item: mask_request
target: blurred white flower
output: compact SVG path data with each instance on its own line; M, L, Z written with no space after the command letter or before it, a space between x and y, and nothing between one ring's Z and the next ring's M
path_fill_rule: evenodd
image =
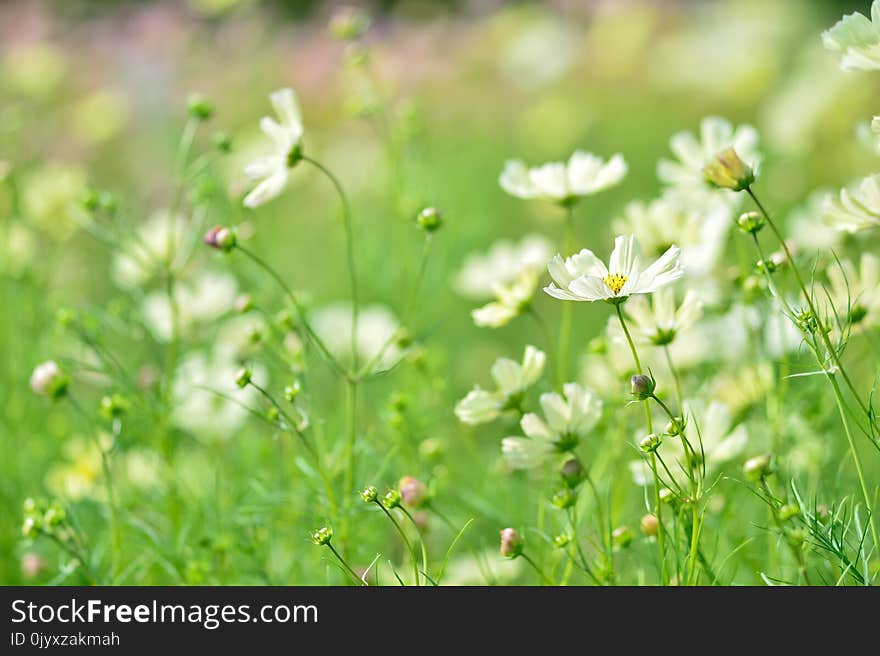
M841 68L845 70L880 70L880 0L874 0L871 9L871 20L859 12L846 15L833 26L822 34L822 40L825 47L839 56Z
M523 416L520 422L521 427L526 437L513 436L502 439L502 452L506 460L513 468L520 469L532 468L542 465L556 455L573 450L596 424L601 416L602 403L591 391L576 383L568 383L563 386L564 398L556 393L541 394L540 401L545 420L532 412Z
M836 250L840 247L844 233L828 223L824 218L824 205L826 197L830 195L827 190L819 190L811 193L805 202L791 211L786 222L788 228L787 233L799 249L816 251L829 249Z
M184 332L198 324L210 321L218 318L232 309L237 290L237 282L233 276L203 270L190 284L180 282L175 286L174 293L178 316L178 328ZM167 294L163 291L154 291L147 295L143 303L144 318L156 338L162 341L168 341L172 335L172 310Z
M567 163L561 162L548 163L538 167L529 168L522 160L513 160L507 161L499 179L499 183L503 189L513 196L526 199L541 199L550 200L564 204L572 204L582 197L593 195L620 182L627 173L627 165L622 155L616 154L606 162L594 154L577 150L572 155Z
M685 400L684 405L684 415L688 424L687 436L697 458L704 457L707 475L718 467L742 454L748 444L748 432L743 424L734 425L732 412L728 406L718 401L713 400L707 405L697 400ZM666 436L658 451L672 475L681 486L688 480L682 467L686 467L685 451L681 437ZM642 486L651 484L653 480L652 473L645 460L630 461L630 470L635 483Z
M831 264L827 272L830 283L830 296L839 319L845 324L847 320L855 331L880 325L880 257L871 253L866 252L861 254L858 267L851 260L842 260L839 266L835 263Z
M455 413L461 422L469 424L480 424L492 421L506 411L516 407L523 392L540 378L545 364L546 354L532 346L526 346L522 363L518 363L507 358L500 358L493 364L490 373L496 385L495 391L484 390L477 386L466 395L455 407Z
M513 582L522 568L522 558L498 558L497 549L490 549L480 552L459 556L450 561L441 584L453 586L477 586L492 585Z
M547 294L561 300L582 301L595 301L602 300L619 303L631 295L651 293L681 277L684 271L679 262L680 249L672 244L660 258L644 268L640 255L640 247L634 236L617 236L608 267L589 250L585 249L564 260L557 254L547 266L554 283L543 289Z
M471 315L476 325L482 327L498 328L504 326L527 310L538 286L539 276L535 270L524 270L510 283L496 285L494 291L496 300L472 311Z
M356 341L358 360L362 365L378 357L384 347L385 350L375 367L374 371L386 370L392 367L403 357L404 353L392 338L396 335L401 327L391 310L381 305L371 305L359 308ZM351 304L339 303L322 307L314 311L310 318L312 328L335 357L342 361L350 360L352 356L352 341L351 337L352 317Z
M290 168L301 158L300 143L304 131L301 114L294 91L289 88L284 88L270 94L270 101L279 120L266 116L261 119L260 128L272 142L273 150L271 154L255 160L245 167L245 174L252 180L259 180L258 184L246 195L243 201L244 205L251 208L257 207L280 195L287 184Z
M478 300L489 298L494 294L497 285L506 285L515 281L522 271L527 270L542 272L553 253L552 243L545 237L537 234L528 234L518 242L503 240L495 242L486 253L473 253L468 255L460 272L455 278L454 285L457 292L463 296Z
M627 204L622 216L612 223L614 230L620 234L633 234L647 255L659 258L673 243L681 248L681 263L687 275L696 278L704 278L715 266L723 250L729 230L733 223L731 206L714 195L705 197L703 202L697 202L683 194L667 194L648 203L636 201Z
M137 228L137 235L127 244L122 246L113 259L112 274L116 283L124 287L138 287L162 270L170 258L180 256L186 235L187 221L179 214L173 217L167 209L155 213L143 224Z
M880 227L880 174L873 174L859 181L849 189L845 188L840 191L837 198L830 194L824 199L822 208L825 221L838 229L852 233L866 229Z
M688 329L696 323L702 314L702 303L695 292L688 290L685 294L680 305L676 308L675 293L673 287L663 287L651 296L650 302L646 297L636 297L626 304L624 311L631 321L633 337L638 341L659 345L669 345L681 331Z
M250 387L239 389L235 382L236 373L240 367L240 363L227 348L220 344L211 353L192 352L182 359L177 370L173 387L175 403L172 419L176 425L189 431L198 438L213 439L219 438L224 439L232 437L248 416L248 410L242 405L248 405L256 401L256 391ZM260 381L265 379L264 371L258 367L252 367L252 379Z
M21 200L23 212L26 218L34 224L42 228L52 237L62 240L70 236L78 227L75 215L77 204L81 199L86 189L87 181L86 171L78 164L55 162L49 162L34 169L23 176L21 184Z
M658 165L657 173L660 180L666 184L698 195L710 189L705 177L704 169L718 153L728 148L733 148L742 160L755 171L761 160L757 150L759 138L757 131L751 125L742 125L735 128L730 122L723 118L710 116L701 121L699 138L689 131L682 131L674 135L670 141L670 147L678 161L661 159ZM725 192L728 197L736 197L729 192ZM719 191L711 189L714 194Z

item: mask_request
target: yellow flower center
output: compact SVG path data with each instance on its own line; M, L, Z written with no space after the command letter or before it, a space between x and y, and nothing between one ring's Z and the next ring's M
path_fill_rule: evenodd
M615 295L619 293L627 281L627 276L614 273L616 274L609 274L602 279Z

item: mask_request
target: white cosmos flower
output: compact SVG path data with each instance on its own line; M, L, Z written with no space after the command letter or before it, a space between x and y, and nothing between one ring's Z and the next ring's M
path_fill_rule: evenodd
M665 286L651 296L650 302L646 297L636 297L626 304L624 311L631 321L633 336L636 340L657 345L666 345L672 343L680 332L689 329L698 321L702 313L702 303L693 290L687 290L680 305L676 306L674 288Z
M543 199L563 203L571 203L582 197L589 196L619 183L627 173L627 166L622 154L616 154L606 162L594 154L579 150L573 153L568 162L554 162L530 168L521 160L508 160L499 178L499 183L503 189L513 196L526 199Z
M496 300L472 311L471 315L476 325L482 327L498 328L504 326L527 310L538 286L539 276L535 270L523 270L515 280L509 283L496 285L494 292Z
M232 309L237 290L237 282L233 276L207 271L203 271L189 283L179 283L175 285L174 292L178 316L178 326L183 332L195 325L216 319ZM143 312L145 320L155 336L162 341L168 341L172 335L172 311L167 294L163 291L154 291L147 295L143 303Z
M244 172L252 180L259 180L258 184L247 194L243 201L244 205L251 208L259 206L280 195L287 184L290 170L300 156L300 143L304 132L301 114L294 91L289 88L283 88L270 94L270 100L278 120L268 116L263 117L260 122L261 131L272 141L272 153L256 160L246 166Z
M155 213L137 229L137 236L121 247L114 257L112 268L112 275L116 283L124 287L138 287L165 268L170 257L174 256L180 258L186 255L183 245L187 234L188 222L180 213L174 216L167 210L162 210Z
M880 0L874 0L871 9L871 20L859 12L846 15L833 26L822 34L822 40L825 47L840 56L840 65L843 70L880 70Z
M495 242L486 253L472 253L466 257L463 267L455 279L453 284L457 292L463 296L477 300L487 299L493 296L497 285L506 285L512 283L525 270L543 271L547 262L553 255L552 243L545 237L538 234L528 234L518 242L503 240Z
M843 260L839 266L833 265L828 269L827 274L830 281L830 294L834 307L842 322L850 321L854 330L880 326L880 257L866 252L861 255L858 267L850 260Z
M520 426L527 437L507 437L502 440L502 452L506 460L513 468L524 469L540 466L558 454L570 451L576 447L580 439L584 438L600 419L602 403L592 392L576 383L568 383L563 386L564 397L556 393L541 394L540 401L544 415L544 419L533 413L528 413L521 418Z
M732 412L728 406L718 401L712 401L707 405L697 400L686 400L684 404L685 416L688 424L687 431L688 439L698 458L704 455L707 474L718 467L742 454L748 444L748 432L743 424L734 425ZM684 484L687 479L682 467L686 467L684 447L680 437L666 436L658 450L659 454L679 484ZM653 483L652 471L644 459L630 462L630 470L636 485L648 485Z
M358 360L362 365L379 357L374 372L390 369L404 356L404 352L392 339L400 328L400 324L390 309L382 305L375 304L359 308L355 346L358 352ZM347 303L338 303L325 306L314 311L311 317L311 324L313 329L334 356L342 361L349 361L352 357L352 341L351 337L352 319L352 306Z
M631 295L651 293L681 277L684 272L679 261L680 249L673 244L654 262L644 268L640 255L640 246L633 235L628 236L618 236L607 267L592 251L585 249L565 260L557 254L548 265L548 270L554 282L543 289L547 294L561 300L582 301L596 301L603 300L618 304Z
M545 353L532 346L526 346L522 363L518 363L508 358L500 358L493 364L490 373L496 385L496 389L492 391L482 389L478 386L473 389L455 406L455 413L461 422L468 424L480 424L492 421L519 402L519 398L524 391L538 380L542 374L546 358Z
M705 192L708 188L703 169L719 152L728 148L733 148L742 160L756 171L760 160L757 149L759 137L757 132L751 125L742 125L735 128L728 120L718 117L706 117L701 121L699 138L689 131L682 131L674 135L670 141L670 147L679 161L662 159L658 164L657 174L661 181L668 185L693 192ZM726 193L728 197L737 198L734 193ZM711 192L718 194L719 190L712 189Z
M850 189L842 188L837 199L829 194L824 200L822 205L823 215L826 223L844 231L852 233L862 230L880 227L880 174L873 174L861 180Z

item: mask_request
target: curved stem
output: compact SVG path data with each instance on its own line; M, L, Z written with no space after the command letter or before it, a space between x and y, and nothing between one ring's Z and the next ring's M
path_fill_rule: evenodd
M362 586L365 586L366 584L353 570L344 559L332 545L329 541L326 545L345 569L345 570L353 579L357 583Z
M314 166L332 183L340 198L343 210L343 226L345 234L346 250L346 257L349 273L350 290L352 302L351 333L352 371L356 371L358 367L357 336L359 305L359 299L354 251L352 219L350 203L339 179L326 167L318 161L307 156L303 156L302 159Z
M523 551L520 556L529 563L539 576L543 583L547 585L554 585L553 581L549 579L531 558Z
M405 532L396 519L386 507L378 499L374 502L379 506L395 527L406 547L411 559L415 585L418 586L420 582L420 578L418 568L418 559L415 550Z

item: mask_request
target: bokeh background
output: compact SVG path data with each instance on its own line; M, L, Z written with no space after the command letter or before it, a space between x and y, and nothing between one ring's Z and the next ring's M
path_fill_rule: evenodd
M267 111L267 93L286 84L298 90L306 121L306 148L338 174L353 199L363 294L369 301L398 308L415 270L422 237L412 224L415 213L426 204L441 207L446 219L432 255L416 323L425 344L425 369L369 388L364 403L374 411L368 433L376 440L400 428L389 421L388 400L406 389L425 389L413 403L413 446L385 476L410 473L438 481L456 521L479 513L484 524L472 537L474 547L493 548L499 527L520 521L535 492L526 479L501 487L496 476L499 434L462 429L451 408L500 355L518 356L523 344L541 339L533 324L524 320L497 331L475 328L468 314L475 304L457 295L450 283L467 255L503 238L539 232L558 242L562 231L562 214L552 206L510 199L496 184L504 160L519 156L533 163L566 158L576 146L604 155L623 152L631 169L623 184L584 203L577 222L578 243L605 253L611 237L608 225L629 199L651 199L660 189L654 170L672 134L711 114L757 126L766 155L761 183L780 214L801 205L815 188L834 188L877 167L878 149L856 126L876 112L877 76L841 73L818 36L847 10L867 11L867 3L795 0L480 2L365 2L374 20L364 42L369 74L350 62L355 55L326 31L337 3L192 0L185 2L90 2L5 1L0 7L0 181L0 211L0 583L63 581L56 570L23 571L19 508L25 497L51 493L57 466L76 467L69 436L83 430L69 410L33 396L27 381L35 363L64 351L70 339L54 320L59 307L113 318L127 307L109 274L113 254L78 226L75 213L87 186L114 191L131 222L139 223L170 202L175 152L191 92L202 93L217 109L195 147L209 150L212 131L223 130L232 136L233 152L218 163L214 181L226 199L211 206L219 222L245 223L253 233L248 244L321 304L348 297L333 191L313 171L301 170L286 195L255 213L241 209L242 165L260 145L256 119ZM273 484L274 447L252 426L217 444L182 438L173 458L179 470L204 470L186 492L145 492L129 504L143 531L132 530L129 546L146 545L162 556L133 564L122 581L175 583L326 582L307 539L311 518L291 477L283 489ZM149 361L154 348L147 336L123 326L110 338L132 367ZM211 266L235 272L241 290L278 301L264 280L244 263L211 260ZM607 307L578 308L575 333L586 341L605 321ZM328 380L317 402L330 425L338 411L338 398ZM151 426L139 425L132 439L151 452ZM381 121L388 120L397 152L389 158ZM555 318L559 307L540 297L538 311ZM416 449L427 437L436 440L437 452ZM186 477L188 472L175 470L158 476ZM254 567L268 561L269 574Z

